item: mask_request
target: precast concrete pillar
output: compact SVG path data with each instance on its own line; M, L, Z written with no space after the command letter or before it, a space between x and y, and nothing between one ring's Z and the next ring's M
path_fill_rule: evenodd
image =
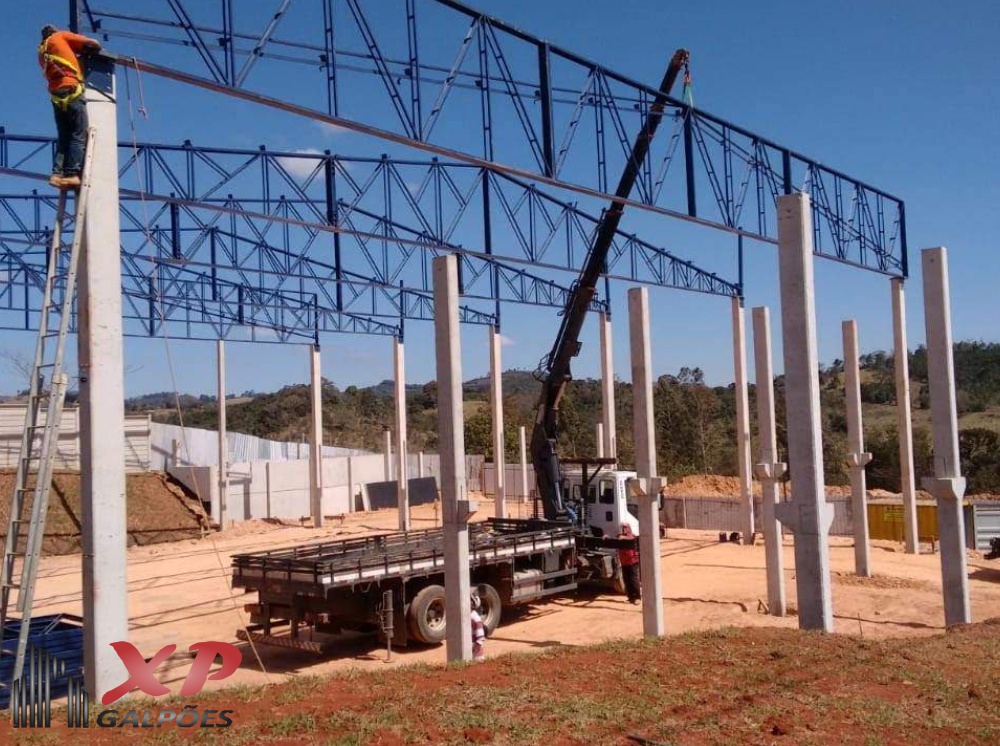
M129 639L126 559L126 527L122 310L116 98L114 61L103 58L89 62L86 95L90 127L95 130L90 177L89 203L78 270L78 344L81 445L82 607L84 622L84 685L92 702L127 679L129 674L111 644Z
M468 522L477 505L468 499L465 464L464 423L462 399L461 344L458 308L458 281L456 256L448 255L433 259L435 338L438 390L439 394L438 411L444 548L447 631L445 635L448 661L470 660L472 656Z
M395 462L396 466L398 521L399 530L408 532L411 528L411 520L408 487L407 452L407 432L404 341L396 336L393 340L394 360L394 404L396 439Z
M913 440L908 359L904 282L903 278L892 278L891 283L893 319L895 384L897 404L897 416L902 498L903 508L905 551L912 554L919 553L919 543L916 502L916 489L914 473Z
M323 450L321 352L318 345L312 345L310 351L311 409L309 455L310 489L310 511L315 528L321 528L324 524L322 503L323 489L323 471L322 456Z
M225 344L224 340L217 340L217 417L218 421L217 440L218 461L217 480L218 499L213 506L214 513L213 517L221 528L225 528L231 520L228 508L228 466L229 462L228 449L227 414L227 396Z
M604 458L605 453L604 438L604 430L603 423L599 422L596 425L596 442L597 458Z
M616 417L613 358L612 333L611 319L610 314L602 311L599 316L601 368L602 404L602 415L604 439L603 444L603 451L607 458L617 458Z
M628 296L631 354L631 366L633 390L633 418L636 470L639 478L648 478L656 476L657 467L656 460L651 361L651 349L649 333L649 320L648 289L643 287L629 289Z
M733 335L733 345L735 380L737 460L740 490L742 535L743 543L748 544L753 542L755 528L754 521L754 504L752 488L750 428L748 390L747 359L744 304L742 298L734 297L731 300Z
M795 566L800 628L833 631L828 536L833 517L833 507L825 500L813 268L813 230L809 196L804 193L779 196L777 201L779 264L789 461L792 500L776 505L776 517L794 533Z
M527 449L526 440L526 430L524 426L520 426L519 430L521 473L522 502L526 502L529 500L528 475Z
M418 474L416 475L420 478L423 478L425 475L425 456L423 451L419 451L417 455Z
M960 464L950 305L950 294L946 248L939 247L922 250L922 268L924 291L924 305L934 461L934 476L923 480L923 487L934 496L937 502L945 617L947 626L972 622L969 601L963 507L966 481L961 475Z
M497 327L490 325L489 332L490 356L490 397L493 431L493 447L495 471L495 515L499 518L506 518L505 452L501 349L502 337Z
M393 473L392 466L392 434L390 429L386 428L383 433L384 439L383 445L384 455L384 481L391 481Z
M852 508L856 574L862 577L871 577L869 532L867 512L866 466L871 460L872 454L864 451L864 447L857 325L855 320L845 320L842 325L844 352L846 408L848 435L848 446L847 461L852 491Z
M772 357L771 330L769 311L768 307L757 307L752 310L756 376L756 392L759 428L760 458L754 469L762 487L762 529L764 536L768 602L769 613L775 616L784 616L787 608L785 586L781 528L774 513L779 497L778 481L785 473L787 464L778 460Z

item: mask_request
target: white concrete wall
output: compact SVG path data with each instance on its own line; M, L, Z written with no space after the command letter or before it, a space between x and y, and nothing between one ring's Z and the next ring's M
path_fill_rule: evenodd
M229 519L236 521L269 518L298 519L309 515L309 463L304 460L288 461L255 461L230 464L227 506ZM353 511L352 496L362 494L365 483L384 481L384 461L381 453L363 456L324 458L323 463L323 485L322 508L324 515L338 515ZM217 515L219 494L216 466L168 466L167 472L210 506L210 514ZM432 476L440 480L440 463L437 454L424 454L424 476ZM408 478L416 478L418 474L418 454L409 454L407 460ZM478 469L478 461L471 461L472 465Z
M126 415L124 432L125 446L125 465L128 472L141 472L150 470L151 443L150 439L151 423L149 414ZM17 468L25 419L25 404L0 404L0 468ZM55 469L72 471L80 470L80 443L79 408L75 406L65 406L63 412L60 426ZM45 418L43 413L38 424L44 424ZM40 437L35 442L40 445Z
M510 499L530 498L536 487L535 474L530 462L527 468L527 475L528 495L523 495L521 468L520 463L505 464L505 481L506 497ZM491 462L486 462L483 467L481 488L484 496L489 498L494 496L496 487L495 472L495 464Z

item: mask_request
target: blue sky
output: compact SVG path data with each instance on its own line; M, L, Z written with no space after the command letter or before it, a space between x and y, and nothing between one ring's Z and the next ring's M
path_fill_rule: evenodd
M1000 183L995 172L1000 160L1000 100L994 88L1000 76L1000 6L983 1L951 5L921 0L899 3L855 0L846 2L680 3L646 0L619 0L614 4L565 0L476 0L476 8L654 86L676 46L691 50L695 104L906 200L911 273L908 289L910 345L924 341L919 249L944 244L949 250L955 339L1000 340L1000 246ZM302 120L144 76L143 83L148 119L137 118L138 139L176 143L188 138L205 145L379 153L387 147ZM714 384L733 380L729 301L653 287L653 372L676 372L680 366L701 366ZM51 133L51 114L34 57L40 25L65 21L66 1L38 0L1 13L0 43L7 52L4 103L0 123L14 133ZM841 356L841 320L857 318L862 350L885 349L891 345L891 311L888 278L821 260L816 266L820 356L825 362ZM227 347L229 391L266 390L308 379L307 349L232 343ZM372 383L391 376L392 357L389 339L333 335L323 338L324 375L342 386ZM550 345L560 321L553 310L504 306L504 367L532 368ZM126 339L128 394L173 388L164 341ZM178 389L198 394L214 389L214 344L171 340L169 347ZM652 224L641 216L632 218L661 243L696 261L717 251L721 234L659 218ZM746 306L769 305L779 330L776 249L768 244L747 248ZM414 322L407 325L408 380L419 383L434 377L431 324ZM487 371L486 328L472 327L464 330L463 373L469 378ZM614 287L616 373L629 378L624 283ZM574 372L579 378L597 374L597 333L592 323L585 328L584 349ZM0 330L0 351L31 353L34 335ZM0 367L0 392L20 387L12 369ZM120 136L130 136L128 113L121 107ZM290 97L305 82L288 79Z

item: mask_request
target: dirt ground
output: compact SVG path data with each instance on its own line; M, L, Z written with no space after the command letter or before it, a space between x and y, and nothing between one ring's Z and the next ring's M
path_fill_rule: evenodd
M129 545L145 545L201 537L207 524L203 511L163 474L152 472L126 475L127 527ZM81 552L80 472L57 471L53 476L53 488L50 493L42 552L46 554L70 554ZM2 470L0 474L0 494L9 496L13 493L16 474L11 470ZM0 505L0 522L6 526L10 501L4 500ZM29 516L32 501L29 497L25 506L25 517ZM28 485L33 486L34 480L30 477Z
M183 652L194 642L209 640L236 642L236 630L248 622L242 606L256 597L230 588L230 555L237 552L281 547L333 537L346 537L394 529L398 521L395 510L350 515L319 530L257 521L198 539L128 549L130 639L148 657L172 642ZM735 626L797 628L796 617L777 618L759 612L759 601L766 598L764 547L719 543L716 534L673 529L662 544L663 598L668 634ZM853 549L849 539L831 539L831 561L836 631L872 639L926 635L944 631L938 555L905 555L900 545L875 541L872 554L873 579L853 577ZM546 650L641 636L641 609L614 595L582 594L532 605L508 618L488 641L488 655ZM412 663L442 664L445 660L445 647L393 650L391 662L386 663L386 651L371 639L347 641L325 657L260 646L255 650L244 645L244 666L223 683L252 685L277 682L301 674L325 674L344 669L381 670ZM81 612L80 556L46 557L40 568L34 613ZM1000 616L1000 561L987 561L970 555L970 592L974 620ZM178 652L159 672L165 683L178 691L191 662ZM415 528L438 525L433 504L413 509ZM789 604L795 606L795 572L785 571ZM795 567L791 538L785 539L785 568ZM492 502L480 501L479 520L493 513Z

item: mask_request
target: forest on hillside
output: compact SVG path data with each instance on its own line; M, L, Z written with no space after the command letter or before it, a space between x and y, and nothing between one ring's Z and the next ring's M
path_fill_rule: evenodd
M736 475L735 386L707 386L701 369L684 367L674 374L661 375L653 385L658 468L663 476L676 478L690 474ZM1000 493L1000 343L960 342L954 348L962 465L971 493ZM894 362L890 353L874 352L861 357L866 449L874 455L867 471L869 488L899 490L899 462L895 406ZM323 380L323 424L325 444L380 450L385 429L393 426L392 385L342 388ZM249 392L226 409L229 429L272 439L297 440L306 438L309 414L309 393L306 385L294 385L266 395ZM819 370L823 421L824 459L827 485L848 483L845 455L847 451L843 361L837 360ZM561 407L560 453L573 457L596 454L596 425L601 419L600 381L585 379L571 382ZM530 428L539 385L531 373L509 370L503 374L506 458L519 457L518 427ZM909 355L917 477L931 474L933 461L929 422L926 350L922 346ZM410 450L433 452L437 446L437 385L407 385L408 438ZM492 418L488 401L488 379L475 379L464 385L466 452L492 455ZM616 381L617 432L620 462L629 466L633 458L631 383ZM208 397L185 397L181 409L184 425L212 429L218 424L215 401ZM127 403L131 411L151 410L156 420L177 424L180 418L165 395L152 395ZM779 445L785 458L786 449L783 377L775 380ZM752 433L757 432L755 388L750 386ZM752 453L758 453L755 434Z

